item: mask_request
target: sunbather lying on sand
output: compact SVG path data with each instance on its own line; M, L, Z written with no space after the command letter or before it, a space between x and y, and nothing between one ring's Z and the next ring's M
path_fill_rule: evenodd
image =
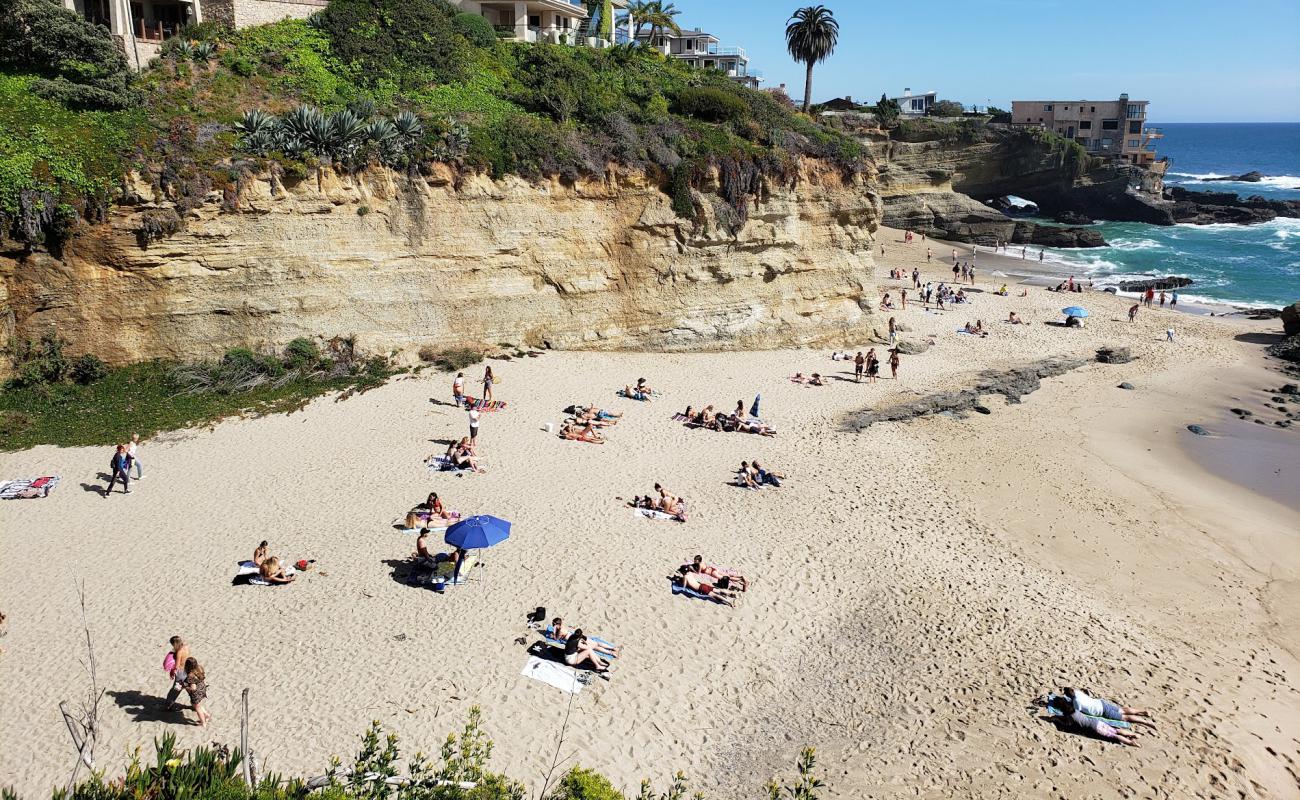
M581 629L576 629L566 638L564 649L565 654L564 659L566 664L576 667L589 662L598 673L608 672L608 663L602 659L588 641Z
M810 378L807 382L807 385L814 386L823 386L824 382L822 378L819 373L813 373Z
M567 644L568 639L576 632L580 632L580 628L576 631L564 627L561 617L557 617L552 620L551 626L547 630L547 634L553 639ZM619 648L600 641L588 640L592 649L601 656L615 657L619 656Z
M1065 688L1066 695L1050 695L1048 703L1048 709L1070 720L1071 724L1084 731L1090 732L1104 739L1139 748L1138 729L1130 726L1135 725L1147 726L1154 733L1155 726L1148 712L1142 709L1121 707L1103 700L1093 698L1078 690Z
M676 585L681 586L694 592L715 599L729 606L734 606L734 602L738 597L736 591L730 588L730 581L724 578L715 580L701 573L695 572L690 565L683 565L670 579Z
M580 425L588 425L596 427L606 427L616 424L622 415L611 413L593 406L588 407L576 406L574 410L574 422Z
M787 477L783 474L772 470L766 469L756 460L752 462L751 467L754 470L756 479L759 484L767 484L778 487L782 484L779 482Z
M748 581L736 571L718 567L714 565L703 563L702 556L697 554L689 565L690 569L695 572L713 579L715 583L724 588L734 588L742 592L748 589ZM725 579L726 585L722 584Z
M1010 311L1008 319L1008 323L1015 325L1020 325L1025 323L1023 321L1015 311Z
M584 425L573 422L566 422L562 427L560 431L560 436L567 440L579 441L602 444L606 442L603 437L595 431L593 425L589 422Z
M776 436L776 431L764 423L751 419L737 420L735 430L747 433L754 433L765 436Z
M263 561L259 566L259 573L261 578L268 583L277 584L284 584L293 582L296 578L296 574L286 575L285 571L281 565L277 556L270 556Z
M987 332L984 331L982 327L982 322L977 321L977 324L973 326L970 322L966 323L963 329L965 333L980 336L987 336Z
M637 386L625 386L621 394L626 398L642 401L650 401L652 398L652 394L648 387L643 388L639 382Z
M405 522L406 528L411 529L426 527L432 522L439 520L449 520L453 517L445 508L436 492L431 492L424 502L417 505L407 514Z

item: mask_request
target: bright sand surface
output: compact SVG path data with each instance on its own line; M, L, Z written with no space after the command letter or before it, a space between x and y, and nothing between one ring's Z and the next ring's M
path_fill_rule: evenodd
M1300 527L1296 510L1206 471L1184 453L1193 421L1228 439L1248 424L1220 417L1229 397L1284 382L1259 364L1259 345L1233 338L1277 325L1144 310L1133 326L1122 320L1129 301L1099 293L998 298L984 267L971 305L938 315L912 306L893 315L936 346L903 360L899 379L855 386L825 351L634 354L557 353L493 365L507 410L483 415L481 449L488 472L459 478L428 473L421 460L466 432L466 414L448 405L450 376L422 373L339 403L325 398L292 415L224 422L213 429L161 435L140 449L146 477L129 496L100 497L109 450L48 448L0 455L0 475L62 474L65 482L49 499L0 503L0 608L10 616L0 661L0 779L33 798L65 779L74 755L56 703L83 698L87 681L75 581L84 581L105 698L98 761L116 773L130 750L169 730L185 745L239 741L239 690L251 688L253 746L265 770L320 775L332 754L351 755L370 719L392 727L410 750L433 752L476 703L497 746L493 765L538 786L552 759L569 696L523 676L526 612L539 605L624 648L615 674L575 697L561 757L603 771L632 793L643 775L661 784L678 768L716 797L756 797L771 774L789 775L800 746L815 745L830 797L1297 797L1300 741ZM484 554L483 580L438 594L393 579L415 542L390 524L432 489L463 513L492 513L514 522L512 538ZM1011 406L991 397L991 415L940 417L851 431L849 413L969 384L977 371L1057 355L1089 356L1103 343L1130 346L1140 359L1127 365L1086 364ZM1025 709L1038 694L1068 684L1153 710L1161 731L1132 750L1060 732ZM169 635L184 634L208 672L210 730L156 707L169 685L160 667ZM665 575L696 552L755 580L736 610L671 594ZM688 430L668 417L691 403L727 410L759 393L778 438ZM318 561L290 588L231 587L234 568L265 537L279 555ZM574 401L625 412L602 446L564 441L542 429ZM690 501L687 524L637 518L621 501L659 482ZM788 475L785 487L752 492L728 485L732 469L752 457ZM924 246L881 231L888 253L876 273L924 262ZM1297 475L1300 432L1270 429L1278 475ZM651 404L615 398L614 390L644 375L664 396ZM1093 310L1081 331L1044 325L1073 303ZM830 375L821 389L790 383L795 371ZM953 332L978 317L993 333L982 339ZM1031 324L1001 324L1013 308ZM947 265L934 265L925 277L950 278Z

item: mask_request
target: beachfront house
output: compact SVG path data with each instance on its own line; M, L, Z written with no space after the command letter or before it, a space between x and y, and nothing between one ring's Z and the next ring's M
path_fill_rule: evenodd
M239 28L268 23L287 18L304 18L323 9L329 0L62 0L65 7L93 22L107 28L123 49L131 66L138 70L159 54L162 41L177 34L184 25L207 21L215 21L233 28Z
M898 103L901 117L923 117L930 113L937 100L937 92L931 91L913 95L910 88L905 88L902 96L889 98Z
M698 27L692 30L683 29L679 34L667 29L654 32L647 29L636 34L638 42L659 49L667 55L681 60L696 68L720 70L743 85L757 89L763 79L761 72L751 69L746 51L740 47L723 46L717 36L703 31Z
M628 0L456 0L456 5L466 12L484 16L503 37L519 42L542 42L603 47L631 42L631 18L620 27L615 16L628 7Z
M1127 94L1121 94L1118 99L1098 101L1090 100L1017 100L1012 103L1011 122L1013 126L1041 127L1078 142L1093 156L1120 160L1140 166L1150 166L1156 161L1155 142L1163 136L1157 129L1146 127L1148 100L1130 100Z

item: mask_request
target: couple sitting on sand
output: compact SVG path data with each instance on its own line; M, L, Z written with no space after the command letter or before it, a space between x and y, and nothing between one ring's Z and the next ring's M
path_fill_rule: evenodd
M465 437L448 445L445 455L446 462L451 469L460 470L468 469L477 472L484 471L479 467L476 457L476 450L469 437Z
M712 404L697 412L689 405L683 413L686 425L724 432L736 432L755 433L767 436L776 436L776 431L760 421L749 416L745 411L743 401L738 401L735 412L731 414L715 413Z
M437 526L444 522L448 522L455 519L457 515L447 511L436 492L431 492L423 503L418 504L406 515L405 526L408 530Z
M469 569L476 565L476 557L468 551L458 547L449 552L431 552L428 547L429 530L426 528L421 530L416 542L416 550L410 557L417 567L432 571L427 580L434 586L435 591L441 592L447 582L455 583L468 573Z
M277 556L270 555L268 542L264 539L255 549L252 561L258 568L258 574L265 582L273 584L285 584L293 582L296 577L296 573L287 573Z
M701 555L696 555L692 561L681 565L669 578L675 585L733 607L740 593L748 589L748 580L738 572L713 565L703 563Z
M623 397L640 401L651 401L655 392L647 382L645 378L639 378L634 386L625 386L620 393Z
M684 522L686 517L686 501L682 498L670 493L657 482L654 486L654 490L657 495L635 496L627 503L630 507L643 510L656 511L672 516Z
M977 320L974 326L968 321L963 328L963 332L969 334L984 337L988 335L988 333L983 327L982 320Z
M1138 732L1155 733L1156 727L1149 711L1139 708L1122 706L1103 699L1092 697L1083 691L1070 687L1064 687L1060 695L1051 693L1036 703L1045 706L1049 715L1066 718L1073 727L1103 739L1139 748Z
M742 461L737 474L738 485L756 489L760 488L764 485L769 485L777 487L781 486L780 481L786 478L784 474L766 470L756 460L752 462Z
M808 376L803 376L801 372L797 372L794 376L791 377L791 381L795 383L811 386L823 386L825 385L821 375L815 372Z
M543 635L549 640L563 645L565 663L576 668L588 663L595 671L602 674L609 671L609 659L619 657L619 648L603 641L590 639L586 636L581 628L569 629L564 626L561 617L555 617Z

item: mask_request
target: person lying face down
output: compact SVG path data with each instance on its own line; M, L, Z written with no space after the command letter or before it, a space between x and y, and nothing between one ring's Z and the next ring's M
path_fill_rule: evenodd
M748 583L746 578L733 570L725 570L713 565L703 563L702 556L697 553L689 566L690 570L713 579L714 584L722 588L734 588L742 592L747 590Z
M731 579L726 577L715 579L702 573L695 571L691 565L683 565L671 578L674 583L701 595L716 599L727 605L732 606L737 598L737 592L731 588Z
M553 639L560 642L566 643L573 633L581 631L572 631L564 626L562 618L556 616L552 621L547 633ZM610 657L617 657L619 651L617 647L606 643L589 640L590 647L600 655Z

